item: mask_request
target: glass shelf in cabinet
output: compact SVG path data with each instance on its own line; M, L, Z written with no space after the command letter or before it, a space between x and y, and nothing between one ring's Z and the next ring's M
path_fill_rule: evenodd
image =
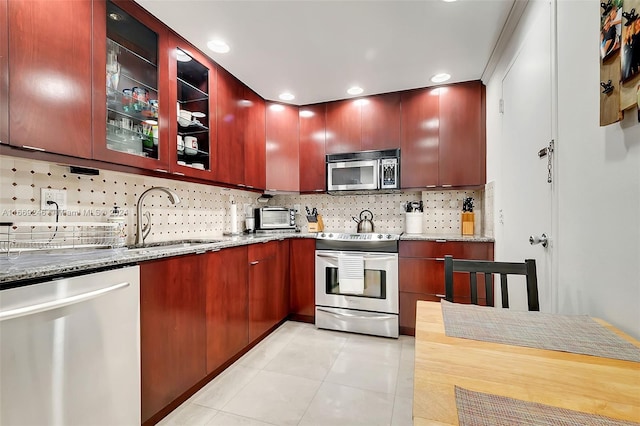
M128 48L117 42L107 37L107 49L116 52L116 54L121 53L117 50L120 50L137 58L147 64L157 68L157 64L154 63L148 59L142 56Z
M197 100L207 100L209 97L208 93L207 93L193 85L182 79L178 77L177 80L179 84L179 90L182 89L182 96L179 96L182 102L189 102Z

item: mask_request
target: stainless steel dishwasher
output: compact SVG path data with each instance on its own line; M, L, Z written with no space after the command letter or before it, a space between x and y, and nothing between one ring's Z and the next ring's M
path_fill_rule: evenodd
M28 285L0 291L0 424L9 426L17 425L140 425L140 337L139 314L139 266L134 266Z

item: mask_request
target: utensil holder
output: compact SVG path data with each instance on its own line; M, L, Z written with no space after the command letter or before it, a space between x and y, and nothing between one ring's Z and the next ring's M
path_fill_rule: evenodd
M463 212L462 215L461 230L462 228L462 235L474 235L474 228L475 220L474 213L472 212Z
M405 233L410 234L421 234L423 228L422 224L423 212L406 212Z
M322 232L324 229L324 224L321 215L317 215L317 222L309 222L308 225L308 231L309 233Z

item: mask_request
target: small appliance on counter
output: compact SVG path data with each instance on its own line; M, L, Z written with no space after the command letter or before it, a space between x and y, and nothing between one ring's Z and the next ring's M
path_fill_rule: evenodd
M407 202L405 206L406 215L405 226L405 234L422 234L423 224L422 222L423 218L423 201L413 201L411 202Z
M321 215L317 211L315 207L311 210L306 206L305 207L307 215L308 227L308 232L312 233L324 231L324 223Z
M254 209L255 227L256 230L295 230L296 226L295 219L295 210L283 207L263 207Z

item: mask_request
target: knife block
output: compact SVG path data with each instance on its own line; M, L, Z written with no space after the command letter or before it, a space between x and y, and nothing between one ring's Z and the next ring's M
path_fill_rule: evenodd
M308 225L308 231L309 233L322 232L324 229L324 224L321 215L317 215L317 222L309 222Z
M463 212L462 215L461 227L462 231L462 235L474 235L474 226L475 220L474 213L472 212Z

